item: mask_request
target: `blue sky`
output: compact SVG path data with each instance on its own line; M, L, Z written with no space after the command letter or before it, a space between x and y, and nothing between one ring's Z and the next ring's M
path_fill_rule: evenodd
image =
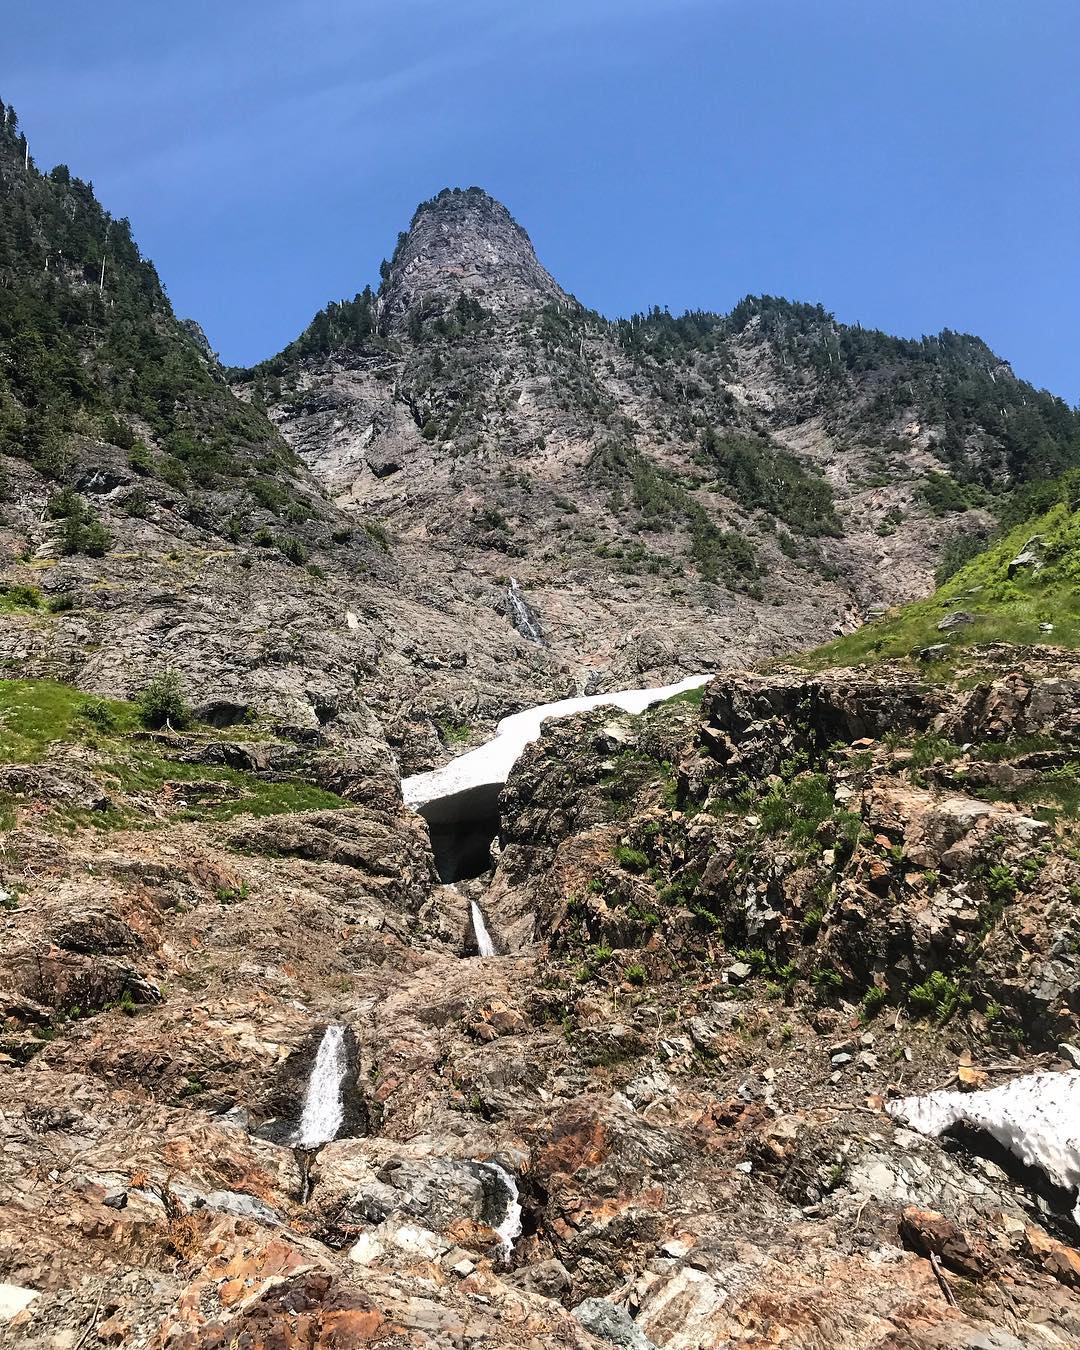
M142 248L156 262L179 313L198 318L226 362L250 363L291 341L321 305L371 283L417 203L445 185L481 185L505 202L530 232L543 263L584 302L612 316L659 304L724 310L749 291L822 302L842 319L914 336L947 326L981 334L1028 379L1080 402L1080 2L1064 0L177 0L44 0L4 15L0 97L15 104L39 165L67 162L117 215L129 215Z

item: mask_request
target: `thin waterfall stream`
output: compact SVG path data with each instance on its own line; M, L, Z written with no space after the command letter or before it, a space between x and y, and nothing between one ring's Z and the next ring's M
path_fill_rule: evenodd
M470 907L471 919L479 957L491 957L497 954L495 946L490 934L482 911L479 905L475 900L470 900Z
M542 646L547 645L534 613L524 596L516 578L510 578L507 591L507 602L512 624L517 631L527 639Z
M514 1177L499 1164L488 1161L480 1165L494 1177L497 1195L500 1189L506 1192L506 1206L502 1221L494 1228L500 1240L500 1248L504 1263L509 1264L512 1258L514 1244L522 1230L522 1207L520 1203L518 1186Z
M315 1149L334 1140L344 1120L343 1083L347 1067L344 1039L345 1027L338 1024L328 1026L320 1042L307 1087L296 1142L300 1148Z

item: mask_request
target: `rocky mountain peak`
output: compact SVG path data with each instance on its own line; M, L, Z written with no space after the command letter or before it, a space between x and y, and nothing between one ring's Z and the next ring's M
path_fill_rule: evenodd
M529 236L504 206L478 187L446 189L416 208L409 230L401 235L381 291L384 316L391 327L402 323L412 311L427 315L442 312L462 294L496 313L512 313L552 302L567 303L567 295L538 261Z

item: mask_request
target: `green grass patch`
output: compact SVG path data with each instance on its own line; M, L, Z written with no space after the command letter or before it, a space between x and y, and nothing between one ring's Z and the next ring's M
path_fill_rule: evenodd
M702 705L706 687L703 685L692 689L685 690L662 701L662 707L669 707L673 705L685 705L694 709L700 709Z
M825 821L834 820L836 824L836 836L839 841L851 845L857 842L862 820L857 814L840 810L835 805L833 785L825 774L804 774L791 781L778 783L759 799L748 803L760 817L762 830L771 835L784 835L792 844L810 846L819 828Z
M53 681L0 681L0 763L34 763L44 759L53 743L81 744L97 752L97 761L82 764L101 780L103 787L135 799L108 810L59 809L53 816L62 828L73 829L91 825L103 829L127 828L157 818L168 784L176 785L175 806L168 813L173 818L226 821L238 815L266 816L280 813L347 808L350 803L335 794L300 780L270 781L227 767L186 763L170 758L162 742L130 736L141 728L138 707L128 702L104 699ZM15 823L15 798L0 797L0 829L10 829ZM154 797L154 813L138 801L139 796ZM203 802L197 784L210 785Z
M1073 763L1064 767L1041 774L1033 781L1017 789L1004 791L976 790L974 794L986 800L1005 801L1032 809L1035 815L1042 818L1051 819L1056 816L1064 816L1073 820L1080 818L1080 769Z
M973 644L993 642L1080 648L1080 511L1072 500L1063 500L1039 517L1013 529L999 541L967 563L929 598L901 608L846 636L795 659L802 666L812 671L910 657L926 646L947 643L951 654ZM1040 537L1041 570L1024 567L1008 578L1009 564L1035 535ZM948 632L939 631L937 625L946 614L962 610L974 616L973 622ZM1045 623L1054 625L1050 633L1039 628Z
M632 873L639 874L646 872L649 866L649 857L642 851L628 846L620 845L614 851L615 860L621 868Z
M0 613L38 612L46 608L41 592L37 587L18 583L0 584Z
M440 735L445 744L449 745L466 743L471 739L474 729L471 724L464 722L459 723L446 719L440 719L437 724Z
M111 727L118 731L132 731L139 725L136 713L130 704L83 693L69 686L49 681L25 680L0 680L0 763L24 763L40 761L53 741L97 743L101 737L100 721L105 714L111 718Z
M291 812L347 808L351 804L335 794L299 780L266 781L244 772L223 767L183 763L171 760L143 743L128 748L123 756L103 765L102 769L128 794L157 794L164 790L167 784L219 784L240 790L238 795L202 803L190 801L177 807L176 814L183 819L228 820L240 814L263 816Z

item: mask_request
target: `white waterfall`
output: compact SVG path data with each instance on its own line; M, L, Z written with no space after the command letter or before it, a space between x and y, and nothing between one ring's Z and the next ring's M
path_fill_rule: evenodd
M526 638L541 645L547 645L532 610L525 599L516 579L510 578L506 597L512 623L516 630Z
M478 951L479 957L491 957L497 954L494 944L486 925L482 911L474 899L470 904L472 923Z
M493 1162L487 1162L480 1164L495 1177L497 1185L504 1189L507 1197L504 1217L495 1229L499 1237L502 1255L505 1262L509 1263L512 1257L514 1244L522 1229L522 1207L519 1200L519 1192L515 1178L498 1164Z
M332 1141L336 1136L344 1118L342 1087L347 1065L344 1041L344 1027L340 1025L327 1026L319 1046L306 1091L297 1142L300 1146L312 1148Z

